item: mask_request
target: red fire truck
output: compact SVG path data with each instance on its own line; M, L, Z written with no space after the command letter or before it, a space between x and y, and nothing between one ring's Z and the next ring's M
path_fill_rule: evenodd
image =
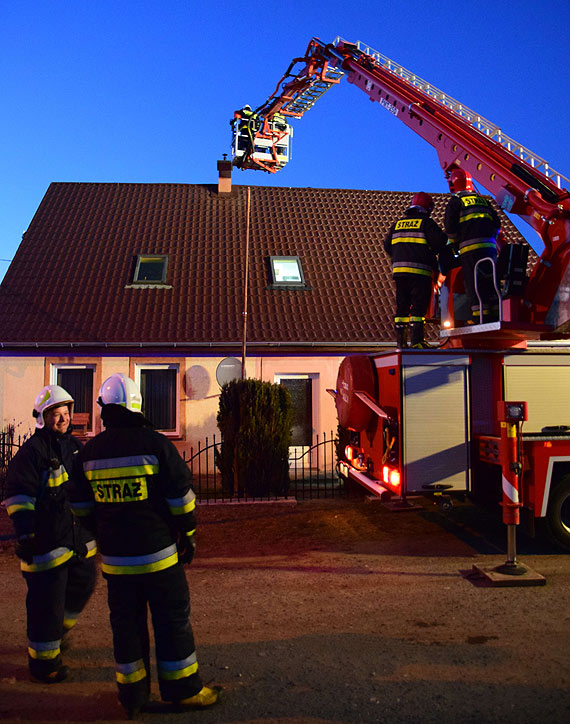
M501 208L526 220L537 232L544 248L529 274L526 245L503 245L494 274L500 313L498 321L466 326L457 319L455 303L464 291L460 269L454 268L440 284L441 344L437 349L406 349L346 357L340 366L335 395L339 424L346 431L347 443L338 470L374 494L406 504L409 496L434 493L449 499L454 494L501 499L504 521L510 527L524 521L532 531L539 520L551 540L570 551L570 350L561 342L570 332L570 181L544 160L510 138L490 122L382 54L361 43L349 43L339 38L329 45L313 37L303 58L295 58L265 104L243 114L236 112L233 124L233 164L240 168L276 172L290 160L292 132L289 120L301 117L321 95L345 77L432 145L447 179L455 168L462 168L491 193Z

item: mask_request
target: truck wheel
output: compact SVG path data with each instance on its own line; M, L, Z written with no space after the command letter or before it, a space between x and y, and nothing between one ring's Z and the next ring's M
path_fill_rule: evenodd
M551 493L548 505L546 520L546 532L549 539L556 545L566 550L570 551L570 475L565 475Z

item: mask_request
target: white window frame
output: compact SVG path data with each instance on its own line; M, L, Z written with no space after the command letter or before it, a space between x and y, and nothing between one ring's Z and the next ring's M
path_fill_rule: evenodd
M94 363L50 363L50 384L58 385L58 370L71 369L88 369L92 370L92 383L91 418L91 426L86 432L92 434L95 430L96 406L96 398L98 394L98 390L96 388L96 379L97 365Z
M172 369L176 369L176 373L175 394L176 392L175 413L176 421L174 430L157 430L168 437L180 437L180 407L181 403L180 390L180 363L140 363L136 362L134 366L134 380L140 390L141 376L141 370L158 370L163 369L167 370Z

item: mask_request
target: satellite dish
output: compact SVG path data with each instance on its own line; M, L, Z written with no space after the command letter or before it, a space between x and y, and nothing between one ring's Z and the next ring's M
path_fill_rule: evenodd
M241 370L242 364L240 359L229 357L221 361L218 365L216 371L216 378L219 385L221 386L236 379L241 379Z

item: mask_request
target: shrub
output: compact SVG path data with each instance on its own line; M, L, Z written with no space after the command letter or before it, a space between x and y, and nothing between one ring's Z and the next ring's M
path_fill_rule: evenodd
M254 497L287 494L289 482L288 471L288 450L291 443L291 431L293 419L293 410L289 392L284 386L254 379L232 381L224 385L221 390L217 422L222 438L221 449L216 451L215 460L222 477L222 486L225 492Z

